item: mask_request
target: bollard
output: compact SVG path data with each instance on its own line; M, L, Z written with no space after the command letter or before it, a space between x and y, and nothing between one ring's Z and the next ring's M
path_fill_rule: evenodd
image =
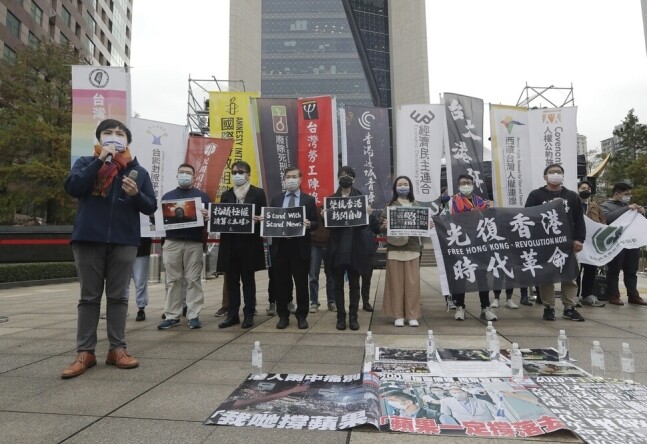
M149 270L148 281L152 283L157 283L161 282L160 275L160 254L151 254L149 260Z

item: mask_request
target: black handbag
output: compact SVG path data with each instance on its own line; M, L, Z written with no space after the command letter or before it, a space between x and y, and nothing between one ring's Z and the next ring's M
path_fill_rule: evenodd
M607 284L606 267L598 267L596 275L594 281L592 289L592 293L597 296L598 300L603 301L609 301L609 296L607 290Z

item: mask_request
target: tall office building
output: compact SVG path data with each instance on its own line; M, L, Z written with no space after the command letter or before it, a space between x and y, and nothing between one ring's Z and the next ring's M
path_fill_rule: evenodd
M22 45L35 45L38 41L47 40L72 45L89 64L109 66L130 66L130 45L132 22L132 0L0 0L0 45L3 51L3 59L11 63L16 57L16 53Z
M426 24L424 0L391 1L385 0L236 0L230 2L230 48L229 79L244 81L247 91L260 91L263 97L304 97L320 95L335 95L339 104L391 107L411 103L429 103L429 89L426 36Z

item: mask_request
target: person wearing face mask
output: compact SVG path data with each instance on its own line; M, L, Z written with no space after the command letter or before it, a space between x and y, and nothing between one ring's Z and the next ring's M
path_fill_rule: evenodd
M82 156L76 160L64 184L65 192L79 201L71 238L71 242L80 284L80 297L78 305L77 338L76 344L77 354L75 361L62 371L62 379L77 377L96 364L95 349L97 342L97 328L100 316L101 301L105 288L107 331L109 347L106 363L124 369L138 367L138 360L128 354L125 341L125 328L128 305L126 290L140 242L140 213L152 215L158 207L149 173L131 156L130 147L132 136L130 130L122 123L112 118L101 122L96 129L95 135L98 143L94 148L92 156Z
M607 291L610 296L609 303L615 305L624 305L624 302L620 299L619 286L619 274L622 269L624 283L627 293L629 305L630 304L647 306L647 302L641 298L637 289L637 274L640 258L640 249L636 248L632 249L622 249L607 265ZM602 203L602 209L608 223L612 223L627 211L635 211L644 216L645 216L645 211L644 207L631 202L632 186L626 183L621 182L615 184L612 190L612 198Z
M316 202L314 197L301 191L300 187L302 174L298 167L287 167L284 173L286 191L275 196L271 199L270 206L283 208L294 207L305 207L305 219L304 224L306 228L305 235L298 237L273 237L271 250L272 258L272 267L277 284L276 293L276 303L279 320L276 326L277 329L285 329L289 324L289 314L288 305L292 298L292 288L296 289L296 299L297 305L295 314L299 329L308 329L307 317L309 309L308 275L310 266L311 247L310 230L317 228Z
M234 186L222 193L220 203L238 203L255 204L255 213L254 218L256 225L253 233L221 233L217 267L217 272L226 273L229 298L228 310L226 319L217 326L221 328L227 328L240 323L239 312L241 301L241 284L242 282L244 306L243 311L244 317L241 327L246 329L253 327L256 302L256 291L255 272L265 269L265 253L259 225L261 210L267 203L264 190L251 184L250 180L251 166L243 160L232 163L231 172Z
M409 236L406 245L393 245L387 241L386 275L383 299L383 314L396 319L393 324L397 327L403 327L406 320L411 327L419 327L418 319L422 316L421 309L420 276L420 266L419 261L421 249L420 238L416 236ZM393 196L387 206L420 206L414 199L412 181L406 176L398 176L393 184ZM387 217L389 209L385 208L381 217L381 231L386 235L388 223Z
M445 398L440 401L441 406L440 409L440 422L444 424L450 424L461 423L465 421L494 421L497 416L497 409L496 405L488 401L470 396L467 390L460 386L450 386L449 391L450 397Z
M490 207L490 202L473 193L474 188L472 176L463 174L458 176L457 183L459 192L452 197L449 203L450 213L454 214L472 211L484 211ZM481 308L481 318L490 321L496 321L498 318L490 306L489 291L478 291ZM451 296L456 307L455 320L461 321L465 320L465 293L458 293ZM477 278L483 275L483 270L477 270Z
M577 278L578 290L578 296L582 297L581 302L585 305L596 307L603 307L607 305L599 301L597 297L592 292L596 274L597 274L597 267L589 264L580 264L580 273ZM584 213L589 219L602 224L606 224L606 218L600 205L590 199L592 186L589 181L583 180L578 185L578 192Z
M525 207L539 206L560 198L564 204L569 223L564 227L570 231L573 242L573 254L581 251L586 235L586 229L581 201L577 193L568 189L563 186L564 170L560 164L550 164L544 170L544 178L546 185L530 192L526 201ZM574 280L563 280L561 284L562 303L564 307L563 318L581 322L585 320L575 308L576 302L577 286ZM555 321L555 298L554 283L539 285L539 291L544 307L543 319L549 321Z
M158 330L166 330L179 325L183 307L182 292L183 281L186 280L186 301L188 325L192 329L199 329L202 325L199 318L204 302L204 296L201 281L201 275L203 267L204 235L205 227L190 227L167 231L162 251L168 289L165 301L165 318L158 326ZM201 211L206 225L208 219L208 212L209 198L207 194L193 186L195 170L190 164L181 164L177 171L178 188L164 194L161 200L173 200L199 198L203 207Z
M358 330L360 326L358 322L358 311L360 295L360 275L364 273L367 267L373 265L368 263L366 251L367 251L366 238L363 233L365 226L358 226L354 227L329 227L330 235L328 249L330 256L332 270L335 286L335 300L337 311L337 320L336 329L341 330L346 330L346 315L344 291L344 276L348 275L349 289L349 326L351 330ZM339 186L337 190L331 197L353 197L363 195L360 191L353 187L355 172L351 166L342 166L338 174Z
M413 418L419 418L438 419L436 412L424 406L420 406L415 396L409 394L399 389L389 389L381 394L381 398L394 410L395 416Z

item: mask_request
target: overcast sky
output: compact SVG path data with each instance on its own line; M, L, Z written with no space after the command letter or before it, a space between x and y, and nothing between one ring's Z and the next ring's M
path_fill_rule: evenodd
M572 83L575 104L578 108L578 132L588 137L588 149L600 148L600 140L611 137L614 126L621 122L632 107L642 123L647 123L647 60L640 0L451 0L427 0L427 30L431 102L437 103L442 92L452 92L481 98L486 102L485 135L489 135L488 103L515 105L527 84L534 87L551 86L570 88ZM133 26L131 47L132 83L132 109L143 118L182 125L186 124L189 76L194 79L228 79L229 0L185 0L181 9L156 0L135 0L133 7ZM548 95L554 103L565 101L567 91ZM545 100L533 102L536 106L550 106Z

